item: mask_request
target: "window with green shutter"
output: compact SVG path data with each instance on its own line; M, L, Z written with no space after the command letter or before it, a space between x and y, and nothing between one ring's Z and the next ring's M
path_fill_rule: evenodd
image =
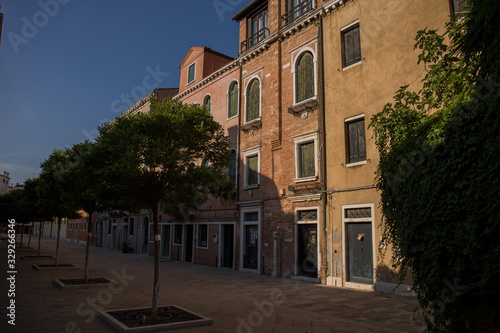
M188 81L187 79L188 83L189 83L193 81L194 81L195 77L195 62L194 64L190 65L188 69Z
M316 175L315 160L315 145L314 140L310 142L304 143L298 145L299 155L299 177L302 178L309 177L313 177Z
M229 88L228 97L228 119L233 117L237 115L238 113L238 83L236 82L232 82Z
M247 166L247 184L245 185L257 185L258 183L258 155L253 155L255 156L250 156L246 158Z
M260 116L260 84L259 80L255 78L249 84L247 90L246 102L247 106L246 118L246 122L256 119Z
M365 129L365 124L364 118L359 120L347 123L347 135L348 143L347 141L348 151L348 163L354 163L366 160L366 152Z
M296 102L298 103L314 96L314 62L313 55L309 52L304 52L300 57L297 62L296 67Z

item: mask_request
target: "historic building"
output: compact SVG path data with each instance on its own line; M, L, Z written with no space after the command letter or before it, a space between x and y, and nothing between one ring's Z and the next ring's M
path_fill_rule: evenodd
M233 17L240 25L240 49L239 58L242 74L241 89L240 144L239 186L240 258L239 270L280 277L305 279L319 282L324 276L324 239L320 160L320 129L318 102L319 81L318 76L319 47L318 42L318 23L323 1L275 1L255 0Z
M10 174L6 171L4 171L3 174L0 174L0 195L5 194L9 192Z
M369 126L372 116L382 110L385 104L393 101L393 97L401 86L409 84L411 89L418 89L421 85L424 67L417 65L419 50L414 50L415 38L418 30L426 28L444 31L446 22L450 20L450 2L446 0L432 1L394 1L353 0L352 2L342 1L333 1L323 6L326 14L322 20L324 51L324 81L327 172L326 228L327 232L326 255L327 264L326 281L328 285L390 291L394 289L398 281L391 270L389 261L391 253L387 252L384 259L378 250L384 247L379 226L382 217L379 208L380 196L374 184L379 157L372 130ZM409 286L403 286L398 287L403 293Z
M234 269L238 264L237 233L237 212L236 199L230 200L208 198L206 202L200 205L195 212L176 216L162 215L160 222L162 239L161 248L161 255L174 260ZM191 47L180 65L180 93L173 98L187 104L196 104L203 105L216 121L222 125L226 134L230 139L230 149L234 160L228 171L236 185L236 170L238 151L238 131L240 72L239 67L234 58L222 54L207 47ZM210 161L201 160L196 163L210 163Z

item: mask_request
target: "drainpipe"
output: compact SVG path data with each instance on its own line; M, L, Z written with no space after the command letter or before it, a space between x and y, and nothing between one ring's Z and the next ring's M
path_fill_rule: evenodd
M324 284L326 284L326 278L328 274L328 260L327 243L328 245L327 237L326 202L327 177L326 172L326 152L325 145L326 147L325 124L325 111L324 66L324 51L323 28L323 18L322 13L319 16L319 24L314 23L318 28L318 108L318 126L320 146L320 181L322 193L322 204L323 212L322 216L323 224L324 254L323 260L325 265L324 266L325 279Z

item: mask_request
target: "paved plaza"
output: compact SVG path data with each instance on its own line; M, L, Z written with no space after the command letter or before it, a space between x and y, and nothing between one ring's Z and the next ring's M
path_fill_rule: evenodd
M414 297L392 295L335 288L292 280L286 280L172 261L162 260L160 271L160 306L174 304L213 319L212 326L176 330L172 332L243 332L283 333L362 332L423 332L423 326L414 322L414 312L418 305ZM83 278L85 248L84 244L61 241L60 263L74 263L79 269L33 270L31 265L43 260L21 260L22 252L18 251L16 257L15 294L16 315L15 326L8 325L9 318L3 313L0 325L0 332L54 332L115 332L109 325L96 316L96 309L108 310L143 307L150 307L153 284L153 258L145 255L127 254L108 249L91 247L90 267L91 277L106 277L118 282L112 286L96 287L85 289L59 289L52 284L53 279ZM2 281L0 285L2 291L1 306L4 312L9 303L7 293L10 287L7 274L7 242L3 239L0 243ZM54 254L56 241L47 239L42 239L43 254ZM37 248L37 240L32 240L32 247Z

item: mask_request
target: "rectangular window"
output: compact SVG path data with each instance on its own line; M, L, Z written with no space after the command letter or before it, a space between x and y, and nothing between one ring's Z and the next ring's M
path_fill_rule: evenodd
M315 146L314 141L310 142L299 144L299 177L302 178L308 177L312 177L316 175L315 164Z
M360 37L360 33L359 24L356 24L342 31L342 39L343 61L343 67L347 67L352 65L361 61Z
M134 218L130 218L129 225L129 235L133 235L134 233Z
M113 220L108 220L108 230L107 234L110 235L111 235L112 221Z
M174 230L174 245L182 245L182 233L183 226L181 225L175 225Z
M154 242L154 226L153 224L149 224L149 242Z
M365 125L364 118L349 122L346 123L347 143L348 163L354 163L364 161L366 161L366 152L365 129Z
M198 224L198 247L204 248L208 248L208 225L204 224L200 224L199 226Z
M269 36L268 21L268 9L266 8L260 12L249 19L248 26L249 30L248 31L248 38L249 36L248 42L250 47L258 43L264 39Z
M189 66L188 71L188 83L190 83L190 82L194 81L195 77L195 63L193 63L193 64Z
M258 155L253 155L255 156L249 156L246 158L247 170L247 185L257 185L259 180L258 169Z

